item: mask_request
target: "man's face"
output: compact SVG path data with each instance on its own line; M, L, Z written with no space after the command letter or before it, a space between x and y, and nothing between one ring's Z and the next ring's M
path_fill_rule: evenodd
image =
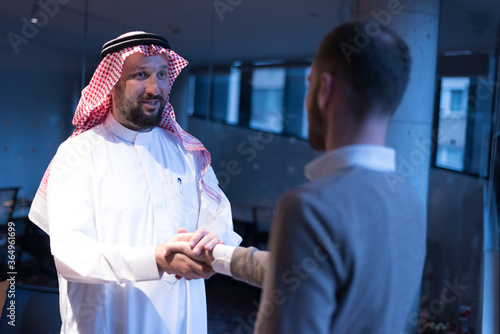
M320 72L316 63L313 63L308 79L309 85L306 97L306 107L308 114L308 142L311 147L316 150L325 150L325 139L326 131L324 114L322 111L318 103L318 95L320 87Z
M141 53L135 53L127 58L124 63L121 77L113 89L112 93L113 107L112 113L117 121L124 126L135 131L148 131L161 122L163 110L165 106L169 90L168 59L165 54L150 56L146 56Z

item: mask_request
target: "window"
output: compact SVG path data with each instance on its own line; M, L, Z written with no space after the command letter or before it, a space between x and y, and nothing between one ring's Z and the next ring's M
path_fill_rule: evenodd
M455 112L458 111L462 111L463 107L462 99L463 99L464 92L463 90L459 90L455 89L450 91L451 95L451 97L450 110Z
M241 78L241 72L238 68L232 67L230 75L230 84L228 94L228 111L226 121L229 124L235 125L238 124L239 118L239 94L240 90L239 89L239 85Z
M251 108L250 123L250 128L277 133L283 132L283 117L286 71L284 68L260 68L253 70L252 79Z
M205 73L200 73L192 78L191 88L197 96L193 101L192 114L203 117L208 117L213 120L225 121L228 115L227 111L230 105L228 90L230 86L230 80L231 76L227 73L216 72L211 74ZM207 114L208 109L210 112Z
M441 81L441 95L440 104L439 127L438 145L436 159L436 165L442 167L458 170L462 170L465 147L466 128L467 124L466 111L466 107L463 103L463 98L468 95L468 90L470 81L469 78L443 78Z
M261 65L243 66L237 64L228 69L219 68L213 70L211 74L205 69L194 70L190 80L190 91L191 101L189 109L189 116L208 118L213 121L219 121L228 124L242 126L257 130L298 137L307 139L307 115L304 106L304 101L307 90L307 76L310 70L310 65L296 65L290 66L282 65L272 66L267 64Z
M477 77L443 77L440 81L439 113L438 120L438 130L436 142L435 166L481 176L487 176L488 170L489 151L491 127L491 116L493 83L481 76Z

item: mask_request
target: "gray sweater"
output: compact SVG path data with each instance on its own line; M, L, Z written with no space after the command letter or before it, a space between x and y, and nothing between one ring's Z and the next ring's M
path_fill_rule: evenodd
M278 207L270 238L270 254L252 249L236 248L231 261L231 270L235 278L245 280L258 285L264 275L263 290L255 333L315 333L345 333L396 334L403 333L411 321L410 314L412 307L418 296L425 255L425 221L423 205L407 182L396 174L378 172L359 167L342 169L320 180L291 189L282 198Z

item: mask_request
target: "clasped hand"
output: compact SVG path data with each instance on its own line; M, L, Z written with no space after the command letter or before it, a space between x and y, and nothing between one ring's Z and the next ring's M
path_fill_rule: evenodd
M213 260L212 250L217 244L221 242L217 235L206 230L200 229L193 233L189 233L184 229L178 229L178 234L165 243L156 247L156 259L159 270L175 275L179 279L183 277L188 280L201 278L208 279L215 273L211 267Z

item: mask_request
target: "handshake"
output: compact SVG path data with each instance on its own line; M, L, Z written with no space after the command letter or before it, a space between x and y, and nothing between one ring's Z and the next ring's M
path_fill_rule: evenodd
M178 234L165 243L160 245L156 246L155 251L156 263L160 272L164 272L175 275L177 279L184 278L188 280L201 278L206 279L210 278L215 272L212 268L212 264L214 260L213 250L217 244L222 243L217 235L206 230L200 229L192 233L184 229L178 229Z

